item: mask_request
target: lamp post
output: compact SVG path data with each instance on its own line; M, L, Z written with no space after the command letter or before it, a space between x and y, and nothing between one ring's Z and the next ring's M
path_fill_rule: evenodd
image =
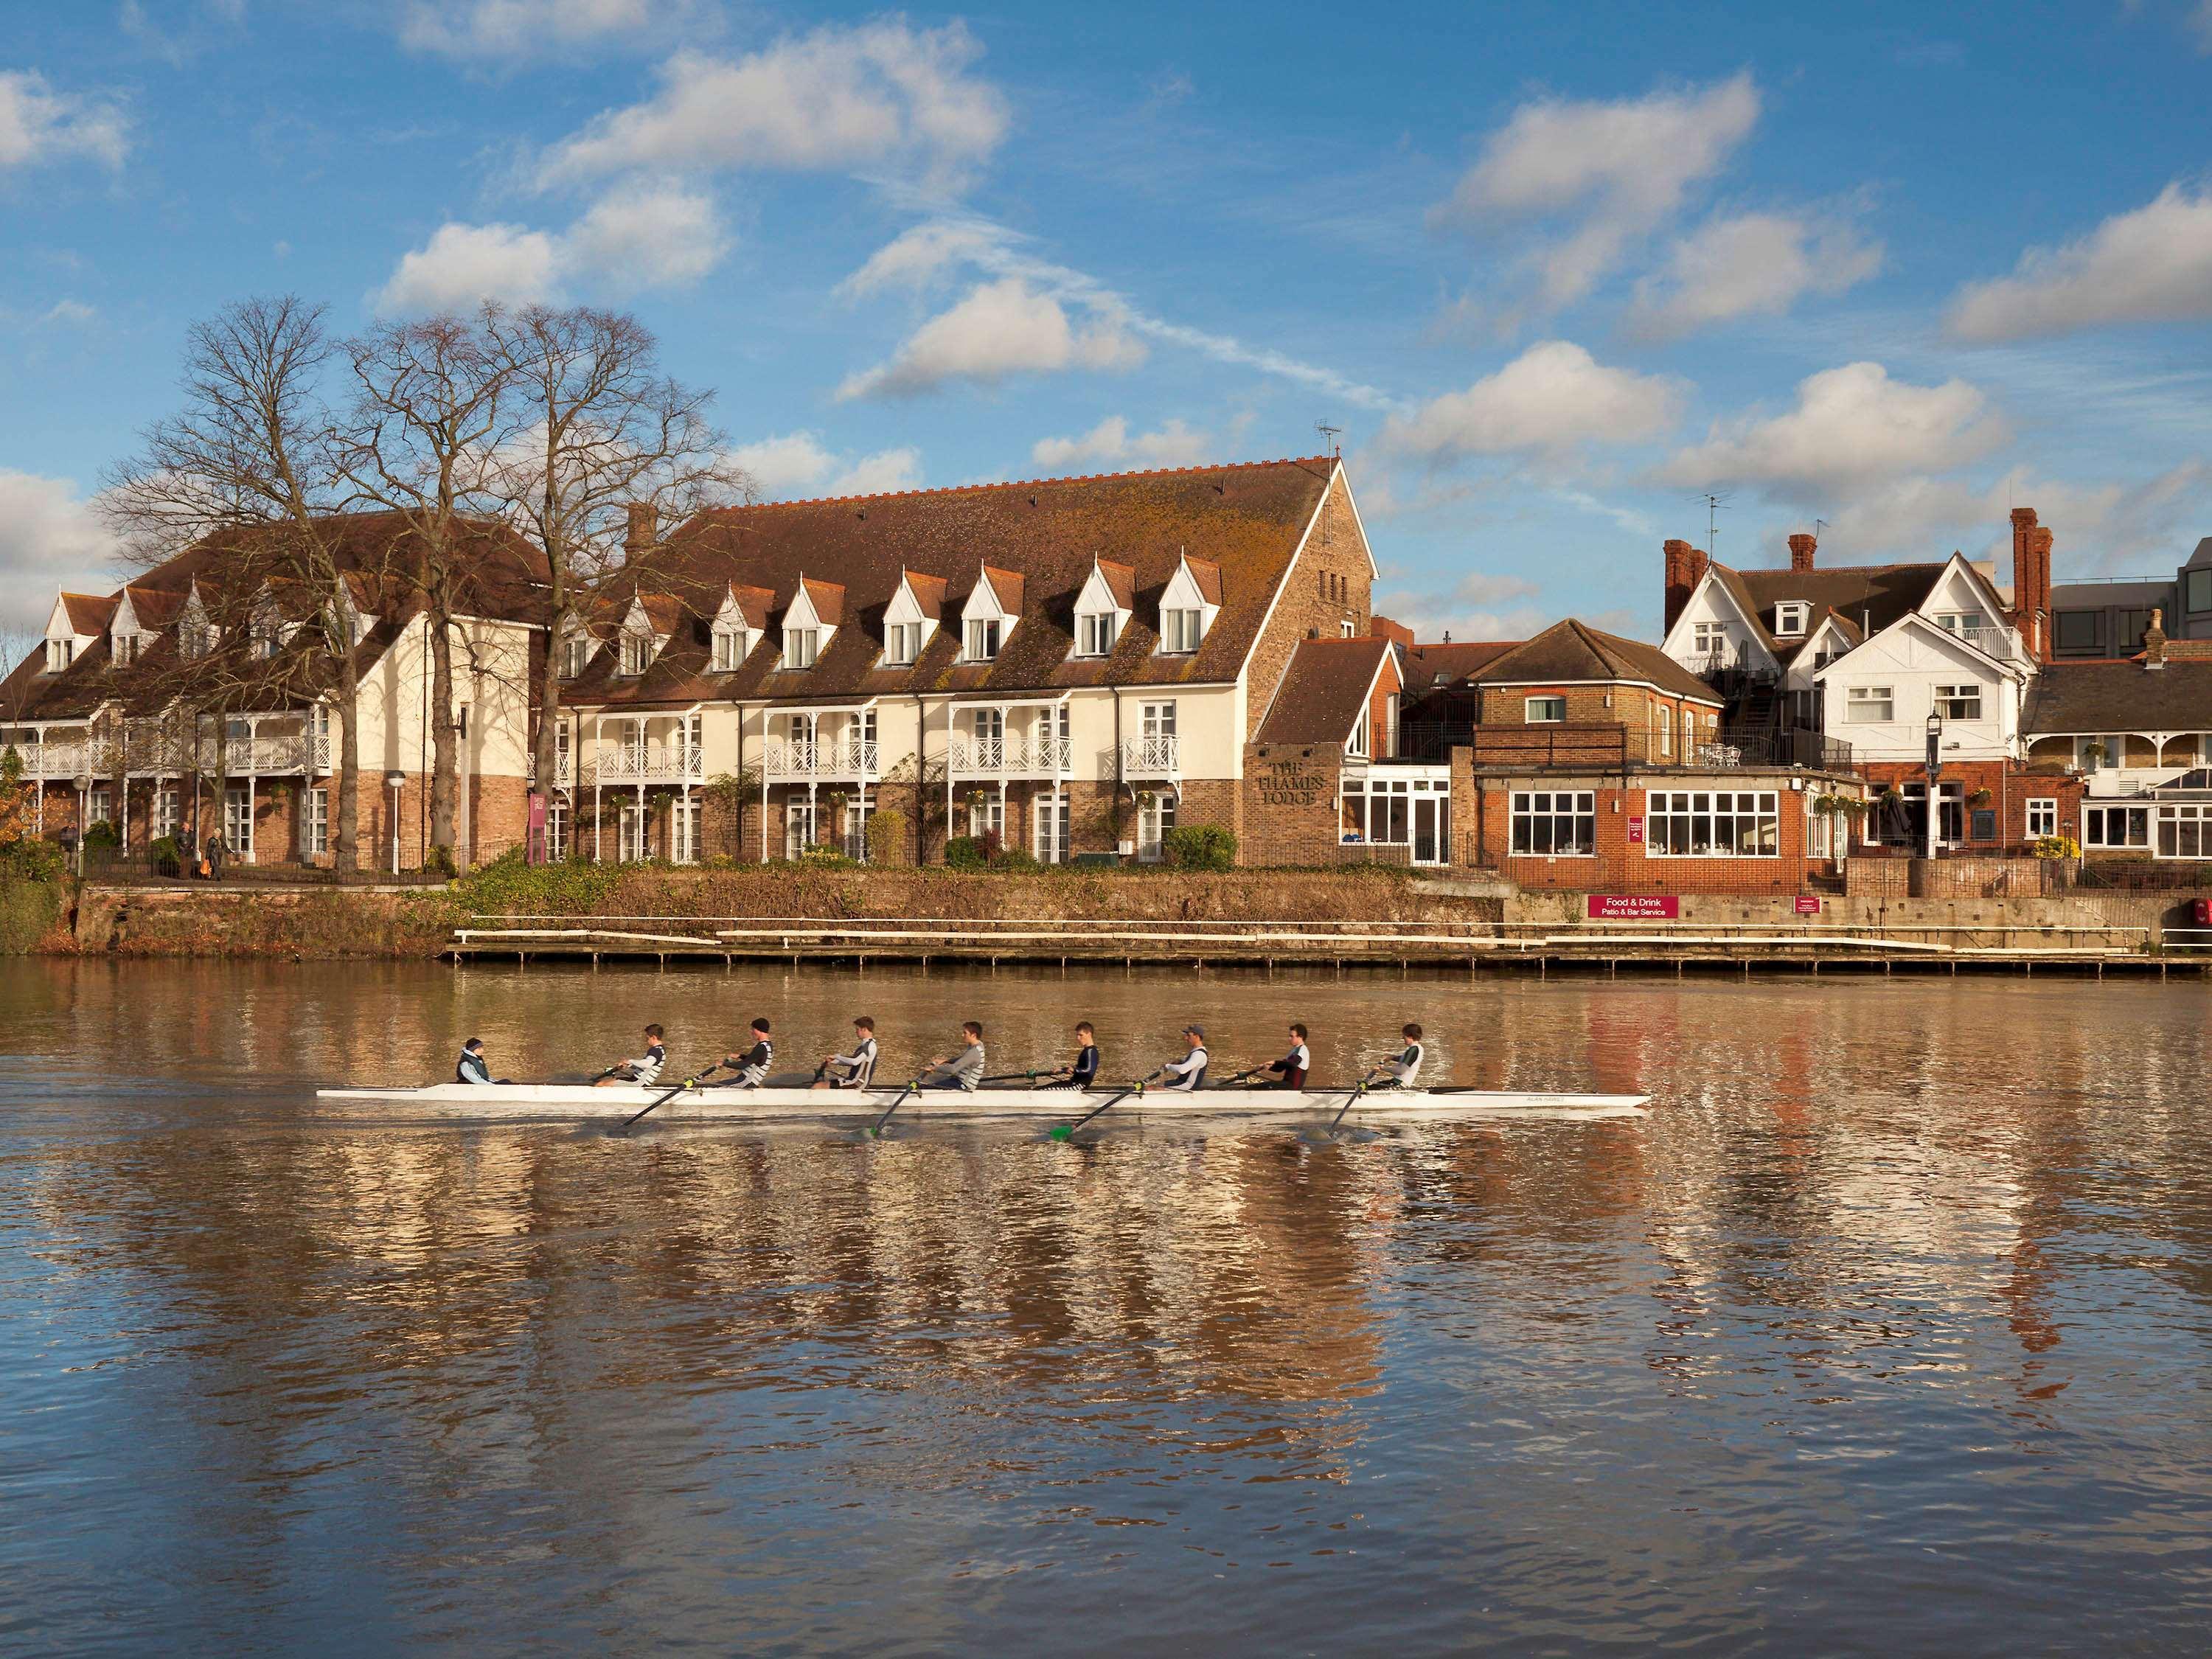
M88 827L88 798L92 780L88 773L79 773L72 780L77 796L77 808L76 815L75 860L76 876L81 879L84 873L84 851L85 832Z
M1926 814L1925 854L1930 860L1937 857L1937 834L1940 811L1938 794L1941 773L1940 745L1943 723L1940 712L1931 710L1926 726Z
M385 781L391 800L390 817L391 873L395 877L400 872L400 836L399 817L401 793L405 779L404 772L395 769L386 772Z

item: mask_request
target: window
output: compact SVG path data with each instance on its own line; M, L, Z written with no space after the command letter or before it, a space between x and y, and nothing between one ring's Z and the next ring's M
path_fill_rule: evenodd
M2096 649L2100 642L2101 613L2093 611L2057 611L2054 620L2055 647L2059 650L2087 651Z
M46 671L54 674L62 672L72 665L74 653L74 640L69 638L48 639L46 642Z
M1844 719L1850 723L1870 724L1890 723L1893 717L1893 702L1892 688L1886 686L1856 686L1847 689Z
M329 852L329 790L325 787L312 787L304 793L301 836L301 852L307 856L322 856Z
M999 655L1003 623L998 618L970 619L966 624L965 642L965 657L971 661L992 661Z
M1202 612L1194 609L1179 609L1163 612L1162 650L1170 653L1188 653L1195 651L1200 645L1202 630Z
M2121 767L2125 760L2125 739L2118 733L2075 737L2074 740L2075 769L2090 772Z
M703 802L696 796L678 798L672 802L670 825L670 860L674 864L691 864L698 861L701 849L701 827Z
M2191 612L2212 611L2212 568L2187 570L2185 579L2185 608Z
M1342 621L1340 625L1340 638L1350 639L1357 637L1356 624L1353 620L1347 618Z
M1116 641L1117 612L1085 612L1078 618L1078 655L1085 657L1103 657L1111 653Z
M1357 720L1346 744L1346 754L1364 758L1369 754L1370 716L1368 710L1363 709Z
M2160 805L2157 809L2157 856L2163 858L2196 859L2212 858L2212 806L2193 803Z
M1139 800L1138 820L1138 856L1141 861L1158 862L1162 857L1164 834L1176 826L1176 799L1171 794L1161 791Z
M585 672L593 653L593 641L589 635L580 629L572 629L565 634L562 641L562 671L564 678L575 678Z
M1680 710L1680 757L1685 764L1692 763L1696 757L1695 734L1696 714L1692 708L1685 708Z
M571 855L568 832L568 808L566 798L556 794L549 799L546 811L546 854L549 860L563 862Z
M1775 632L1778 637L1796 637L1803 635L1808 624L1811 607L1807 602L1786 601L1777 605Z
M1978 684L1937 685L1934 690L1934 710L1947 720L1979 720L1982 717L1982 687Z
M1671 720L1664 708L1656 704L1647 704L1647 758L1664 761L1672 759Z
M1065 790L1038 797L1034 805L1034 856L1042 864L1061 864L1066 861L1070 850L1072 822L1070 797Z
M784 666L790 669L805 670L815 666L819 646L819 630L815 629L793 629L785 631Z
M624 676L636 677L645 672L652 657L652 635L642 633L624 633L621 644L621 672Z
M643 862L651 855L647 843L648 823L647 811L643 805L634 799L624 799L619 807L617 830L617 858L623 863Z
M239 862L253 863L253 793L250 784L228 785L225 792L222 834L231 856Z
M1937 613L1933 619L1939 627L1985 651L1994 651L1996 632L1985 617L1978 612L1957 613Z
M1172 702L1144 703L1140 707L1141 733L1147 738L1158 738L1171 739L1176 736L1176 704Z
M719 672L732 672L742 665L749 648L748 635L744 629L733 628L716 628L713 634L712 671Z
M1527 697L1524 705L1524 722L1529 724L1564 722L1566 717L1566 699L1560 696L1538 696Z
M921 629L920 623L893 623L886 626L884 660L889 666L910 666L918 658Z
M1003 845L1005 802L994 791L984 790L972 795L969 804L967 835L977 839L992 838L997 844Z
M1695 656L1718 660L1726 657L1729 641L1727 624L1718 622L1700 622L1692 625L1692 650Z
M2054 836L2057 834L2058 805L2057 798L2030 798L2026 800L2026 833L2032 837Z
M1806 854L1808 859L1826 859L1832 856L1837 840L1834 818L1815 811L1817 795L1808 789L1802 797L1805 813Z
M2143 647L2145 634L2150 626L2150 610L2145 609L2123 609L2117 613L2114 647L2116 653L2131 653Z
M1595 856L1595 792L1514 792L1510 797L1511 853L1524 856Z
M2150 847L2149 808L2142 805L2088 806L2084 808L2082 844L2085 848L2143 849Z
M281 641L281 637L277 630L272 626L264 623L256 625L252 633L252 654L260 659L271 659L276 655Z
M112 816L110 791L104 787L96 787L90 790L88 794L87 821L88 824L112 823Z
M1647 857L1773 857L1778 855L1778 794L1770 791L1652 791L1647 797Z
M112 643L112 665L116 667L128 667L137 659L141 636L135 634L118 634L113 636Z

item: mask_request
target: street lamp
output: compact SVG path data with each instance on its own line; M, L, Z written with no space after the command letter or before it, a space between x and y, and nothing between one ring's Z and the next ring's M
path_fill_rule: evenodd
M1939 817L1938 790L1942 767L1940 748L1943 722L1940 711L1931 710L1926 726L1926 813L1925 855L1932 860L1937 854L1937 830Z
M385 782L391 797L391 806L389 815L391 828L391 873L396 877L400 870L400 837L399 822L400 796L406 777L403 771L393 769L385 774Z

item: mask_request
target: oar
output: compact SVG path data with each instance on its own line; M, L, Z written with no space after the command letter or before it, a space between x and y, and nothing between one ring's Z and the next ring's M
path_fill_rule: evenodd
M1265 1066L1255 1066L1224 1079L1220 1085L1215 1086L1225 1088L1242 1083L1252 1078L1266 1068Z
M867 1130L869 1138L880 1138L884 1127L891 1116L905 1100L918 1091L920 1079L919 1075L910 1080L901 1093Z
M1034 1069L1025 1072L982 1077L978 1079L979 1085L1024 1079L1033 1082L1038 1074Z
M1069 1140L1074 1133L1117 1103L1133 1094L1141 1096L1148 1079L1141 1079L1115 1095L1100 1106L1087 1113L1072 1125L1055 1126L1048 1133L1048 1139L1064 1142Z
M1369 1073L1351 1092L1344 1104L1328 1126L1328 1133L1333 1139L1336 1133L1339 1125L1353 1103L1360 1097L1372 1079L1374 1074L1371 1069Z
M626 1133L634 1124L677 1095L696 1086L701 1079L720 1067L723 1062L717 1061L709 1064L700 1073L690 1077L657 1098L622 1123L615 1133Z

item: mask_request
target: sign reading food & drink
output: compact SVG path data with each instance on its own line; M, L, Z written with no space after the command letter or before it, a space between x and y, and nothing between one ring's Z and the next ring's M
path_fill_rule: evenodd
M1589 894L1588 897L1588 917L1592 920L1615 921L1647 921L1679 919L1680 901L1676 896Z

